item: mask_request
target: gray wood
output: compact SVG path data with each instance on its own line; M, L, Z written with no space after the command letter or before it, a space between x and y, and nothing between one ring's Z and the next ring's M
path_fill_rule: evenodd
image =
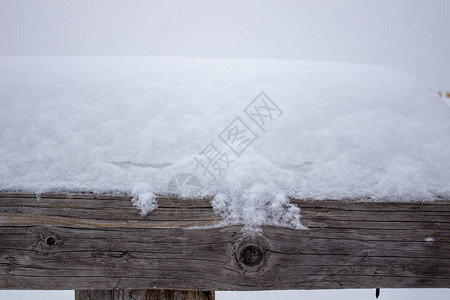
M215 298L214 291L183 291L161 290L132 290L129 289L125 290L79 290L75 291L75 300L214 300Z
M289 289L382 288L450 288L450 199L412 203L317 200L291 200L302 209L302 221L308 230L296 230L269 226L263 228L262 233L254 235L243 233L240 226L220 226L221 219L213 211L208 199L181 199L162 197L158 198L159 208L144 217L132 206L130 196L120 196L85 194L44 194L39 197L29 194L0 193L0 289L64 289L87 290L153 289L168 290L264 290Z

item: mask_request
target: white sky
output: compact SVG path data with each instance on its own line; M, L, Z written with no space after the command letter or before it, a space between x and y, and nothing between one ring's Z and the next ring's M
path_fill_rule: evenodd
M355 289L349 290L315 290L295 291L291 290L287 291L269 291L247 292L216 292L216 300L274 300L282 300L375 300L375 289L363 289L359 290ZM449 300L450 289L381 289L379 300L421 300L425 299L438 300ZM0 299L5 300L74 300L74 291L28 291L0 291Z
M151 55L250 58L272 58L339 61L384 65L404 70L414 74L437 90L450 90L450 0L358 0L336 1L315 0L307 1L185 1L66 1L58 0L36 1L0 0L0 55Z
M450 0L413 0L281 1L139 1L135 0L119 1L73 1L51 0L44 1L0 0L0 55L148 55L247 58L269 58L338 61L383 65L407 71L416 75L437 90L450 90ZM318 292L303 291L219 294L217 298L267 299L274 298L295 299L300 298L329 299L374 299L374 290ZM393 299L449 299L449 289L437 290L382 290L381 300ZM72 292L28 292L0 291L0 299L39 298L73 299Z

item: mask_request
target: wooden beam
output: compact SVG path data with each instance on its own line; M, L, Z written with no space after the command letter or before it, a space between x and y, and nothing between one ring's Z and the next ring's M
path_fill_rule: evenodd
M75 300L214 300L215 298L214 291L182 291L160 290L81 290L77 290L75 293Z
M141 216L128 197L87 194L51 194L41 195L0 193L0 289L64 289L87 290L142 289L197 290L254 290L362 288L450 288L450 199L431 202L413 203L293 200L302 210L302 221L308 230L297 230L275 227L264 227L262 233L250 235L242 232L240 226L219 226L220 219L213 211L208 199L193 199L185 200L163 197L159 198L159 208L145 216Z

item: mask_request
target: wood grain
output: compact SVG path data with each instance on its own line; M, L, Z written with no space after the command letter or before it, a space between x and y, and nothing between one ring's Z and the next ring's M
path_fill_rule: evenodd
M187 200L165 197L158 198L159 208L144 217L132 206L130 197L92 194L44 194L39 197L29 194L0 193L0 289L15 289L136 290L144 289L185 290L265 290L288 289L383 288L450 288L450 199L416 203L343 201L291 200L302 209L302 221L308 230L297 230L275 227L264 227L261 234L251 235L243 233L240 226L218 226L221 220L213 211L208 199L191 199Z
M77 290L75 293L75 300L215 300L214 291L183 291L161 290L80 290L82 291Z

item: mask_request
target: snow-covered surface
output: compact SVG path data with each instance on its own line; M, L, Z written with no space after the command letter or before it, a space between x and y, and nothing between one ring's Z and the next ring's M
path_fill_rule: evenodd
M145 213L155 207L155 194L167 194L169 181L178 173L194 174L202 184L195 189L196 196L216 195L212 202L216 211L226 217L227 222L247 224L251 229L263 224L300 227L299 209L289 203L288 197L339 198L369 197L375 200L412 201L450 195L450 110L436 93L408 74L383 67L329 63L271 60L224 60L132 57L110 58L89 57L81 58L0 58L0 189L32 192L67 191L121 192L135 195L134 203ZM237 116L258 138L238 156L219 138ZM196 160L211 142L232 161L224 173L215 180L201 168ZM278 108L261 128L243 111L263 90ZM180 189L181 196L188 196L193 191Z
M450 97L446 97L444 98L443 96L443 99L448 106L450 107Z

